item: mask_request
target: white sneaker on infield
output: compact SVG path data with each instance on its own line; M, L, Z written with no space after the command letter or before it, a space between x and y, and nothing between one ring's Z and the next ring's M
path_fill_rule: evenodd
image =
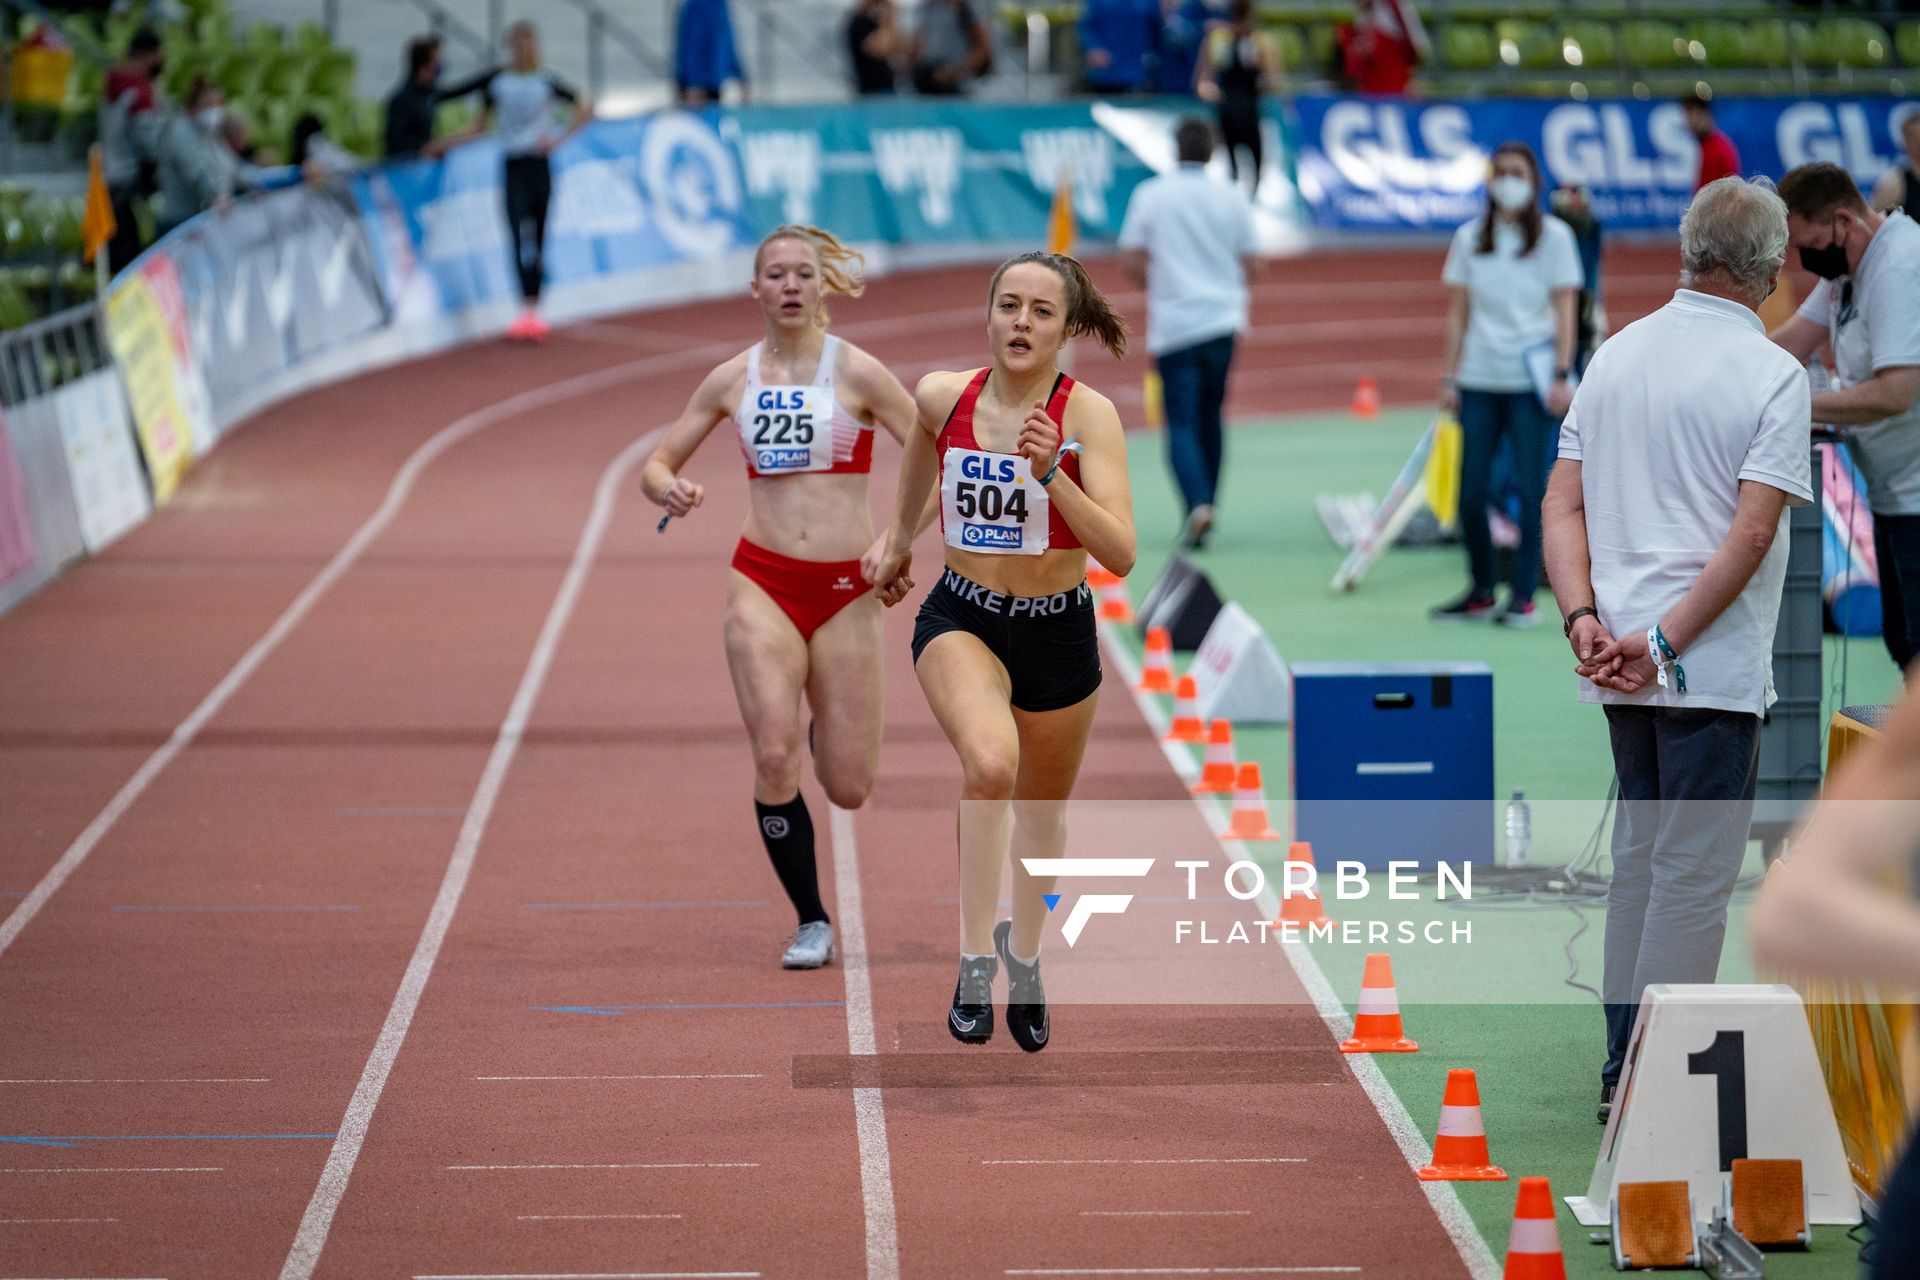
M834 956L834 933L832 925L826 921L813 921L800 926L782 957L782 966L787 969L816 969L828 963Z

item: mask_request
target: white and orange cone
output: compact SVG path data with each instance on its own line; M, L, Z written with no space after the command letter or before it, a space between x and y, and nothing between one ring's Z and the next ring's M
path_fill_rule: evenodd
M1382 406L1380 389L1377 380L1372 377L1362 377L1357 382L1351 406L1351 415L1364 419L1374 419L1380 416Z
M1567 1280L1549 1178L1530 1175L1519 1180L1518 1193L1502 1280Z
M1169 632L1163 627L1151 627L1147 632L1140 679L1135 687L1138 691L1152 693L1170 693L1174 691L1171 642Z
M1174 712L1169 730L1163 739L1170 742L1201 743L1206 741L1206 734L1198 709L1197 683L1193 675L1181 675L1178 680Z
M1344 1053L1415 1052L1419 1046L1404 1034L1390 958L1387 953L1372 953L1367 956L1352 1037L1342 1042L1339 1047Z
M1433 1162L1417 1171L1417 1177L1425 1181L1501 1181L1509 1177L1504 1170L1492 1165L1479 1102L1476 1077L1473 1069L1451 1069L1448 1075L1436 1137L1433 1146Z
M1270 826L1260 768L1257 763L1248 762L1239 765L1233 793L1233 805L1228 829L1221 838L1232 841L1278 841L1282 836Z
M1275 923L1292 923L1305 926L1325 922L1327 918L1323 911L1321 897L1314 887L1289 890L1284 867L1280 888L1281 910ZM1290 864L1303 864L1311 868L1315 863L1311 843L1303 841L1295 841L1290 843L1285 863Z
M1108 573L1106 583L1095 587L1098 617L1103 620L1123 624L1133 622L1134 615L1124 581L1117 575Z
M1231 723L1223 718L1210 721L1201 777L1190 789L1195 794L1227 794L1233 790L1237 766Z

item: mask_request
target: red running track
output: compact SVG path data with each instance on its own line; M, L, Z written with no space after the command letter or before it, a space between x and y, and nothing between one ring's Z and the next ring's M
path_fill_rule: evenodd
M887 619L888 742L874 798L853 820L831 823L816 791L823 870L853 962L798 975L776 967L791 922L747 816L750 767L717 643L725 564L744 508L745 483L724 441L695 459L710 502L662 539L628 467L709 366L754 336L751 309L730 301L580 326L537 351L483 345L304 395L225 442L159 516L0 622L0 1020L0 1276L1087 1275L1104 1268L1352 1268L1339 1274L1444 1276L1467 1272L1401 1154L1308 1003L1234 1009L1062 1009L1050 1052L1025 1060L1005 1041L963 1052L940 1027L952 980L951 759L911 678L906 607ZM1284 264L1262 286L1231 409L1238 416L1343 406L1359 373L1380 377L1389 402L1428 396L1439 371L1437 255L1328 255ZM912 377L979 359L985 273L974 268L889 279L839 310L841 331ZM1110 679L1080 795L1175 800L1183 794L1125 692ZM1613 256L1615 321L1665 298L1672 254L1647 249ZM1126 407L1138 404L1139 356L1081 370ZM1222 1071L1218 1052L1251 1049L1278 1065ZM893 454L883 447L874 503L890 498Z

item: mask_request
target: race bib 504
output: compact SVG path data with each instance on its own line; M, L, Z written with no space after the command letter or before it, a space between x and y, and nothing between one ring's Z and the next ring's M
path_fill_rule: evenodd
M946 451L942 471L941 498L946 544L980 553L1037 555L1049 549L1049 496L1032 474L1030 461L1024 456L953 447Z

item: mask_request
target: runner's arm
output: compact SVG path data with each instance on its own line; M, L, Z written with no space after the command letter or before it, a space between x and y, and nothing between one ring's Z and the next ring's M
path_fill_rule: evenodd
M1078 439L1083 447L1078 466L1080 478L1078 483L1063 470L1056 471L1046 490L1049 497L1084 547L1102 566L1123 577L1131 571L1137 555L1125 442L1120 419L1111 401L1083 386L1069 403L1068 423L1059 424L1064 439Z
M641 487L648 500L663 507L685 506L674 514L684 515L703 500L703 487L680 476L680 471L712 430L732 413L732 393L737 387L742 371L742 357L736 357L710 371L660 445L648 459L641 473Z
M848 379L867 420L882 429L904 446L918 422L918 407L914 398L885 365L868 353L850 344L844 344Z

